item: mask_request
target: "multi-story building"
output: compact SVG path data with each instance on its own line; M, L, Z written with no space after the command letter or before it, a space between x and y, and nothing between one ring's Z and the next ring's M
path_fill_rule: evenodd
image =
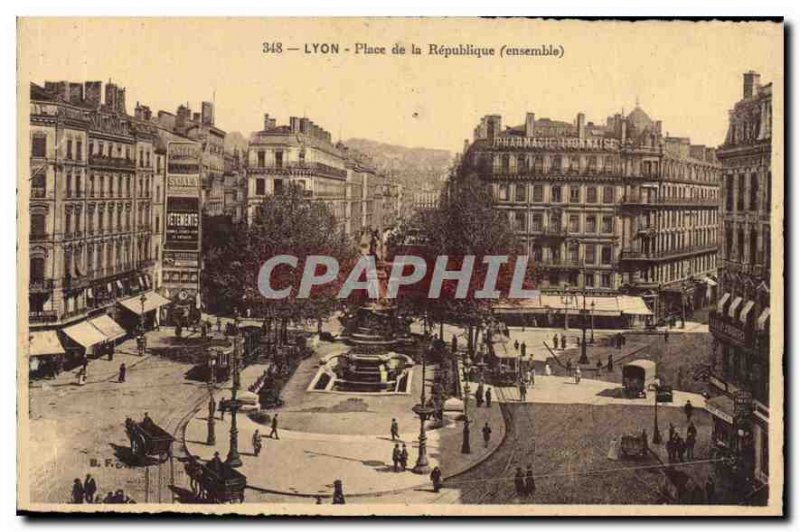
M579 288L595 294L650 296L650 310L637 306L621 309L621 313L648 315L667 306L669 288L696 278L705 295L706 279L715 269L717 166L712 150L661 134L661 123L652 121L638 105L630 114L610 116L602 126L587 121L581 112L573 123L538 118L529 112L523 125L503 129L500 115L486 115L475 129L473 143L466 142L455 177L473 174L491 186L497 208L507 213L512 227L526 252L533 257L539 272L539 284L544 292Z
M766 484L769 477L769 464L770 316L771 231L770 221L773 205L771 190L772 110L772 84L761 85L759 75L751 71L743 75L743 95L730 112L727 136L717 152L722 165L721 242L719 253L719 298L715 309L709 316L710 330L714 337L714 354L710 378L711 385L724 394L709 400L710 408L715 418L715 439L740 449L747 460L745 470L758 482Z
M307 118L291 117L288 125L277 126L275 118L264 115L264 129L251 135L247 159L248 188L247 192L248 220L252 217L253 210L269 194L280 194L290 186L299 186L310 200L325 202L345 229L348 198L347 193L348 171L346 167L346 158L341 147L332 143L331 134Z
M31 354L36 355L40 349L52 350L61 345L70 359L98 353L115 341L136 329L142 320L152 321L164 300L154 291L153 212L156 134L151 125L125 113L125 90L111 83L105 86L105 102L101 99L102 83L46 82L44 87L31 84L30 144L31 154L29 321L32 335Z
M224 168L223 191L224 198L223 207L224 214L231 217L234 222L238 222L244 219L246 207L246 194L247 188L245 166L245 158L237 147L231 152L224 153Z

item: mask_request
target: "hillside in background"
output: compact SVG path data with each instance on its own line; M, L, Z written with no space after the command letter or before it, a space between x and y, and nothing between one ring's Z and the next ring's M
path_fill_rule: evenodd
M374 161L378 170L387 174L397 176L402 183L411 188L417 190L424 187L429 188L433 186L438 189L439 185L445 178L452 163L454 154L446 150L422 148L413 148L383 143L366 139L355 138L347 140L344 144L371 157Z

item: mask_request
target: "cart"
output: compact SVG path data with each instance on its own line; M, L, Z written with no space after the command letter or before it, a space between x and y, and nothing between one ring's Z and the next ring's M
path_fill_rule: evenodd
M646 435L643 433L636 435L623 435L621 439L620 451L622 455L626 457L633 456L645 457L648 452L648 445Z
M622 381L625 396L631 398L641 398L645 397L645 391L653 386L655 382L656 372L656 363L650 360L641 359L636 360L624 365L622 371Z
M195 497L203 501L211 503L244 503L244 491L247 481L246 476L223 462L218 462L215 466L212 462L205 464L197 459L193 458L186 462L185 469L190 481L190 487Z
M160 462L164 462L172 457L172 444L174 441L174 437L163 429L154 423L149 417L147 417L140 423L135 422L131 418L127 418L125 422L125 428L130 444L132 454L140 460L142 460L146 457L158 457Z

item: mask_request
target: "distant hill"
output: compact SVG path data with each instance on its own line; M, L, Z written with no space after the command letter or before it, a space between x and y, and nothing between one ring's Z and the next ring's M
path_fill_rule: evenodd
M240 152L246 152L248 145L248 139L244 135L239 132L233 131L235 132L228 132L225 137L224 143L224 147L226 152L232 152L234 148L239 148Z
M407 186L414 189L439 185L444 180L453 161L454 154L447 150L423 148L416 147L412 148L379 142L367 139L354 138L343 142L346 146L366 154L372 158L378 170L390 175L394 175Z

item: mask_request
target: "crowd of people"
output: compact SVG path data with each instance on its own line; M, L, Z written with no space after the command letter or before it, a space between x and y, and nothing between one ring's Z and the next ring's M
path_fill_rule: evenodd
M97 483L91 474L87 474L83 482L78 478L74 479L71 494L71 502L74 504L129 504L137 502L125 494L123 489L118 489L114 492L110 491L103 497L98 493Z

